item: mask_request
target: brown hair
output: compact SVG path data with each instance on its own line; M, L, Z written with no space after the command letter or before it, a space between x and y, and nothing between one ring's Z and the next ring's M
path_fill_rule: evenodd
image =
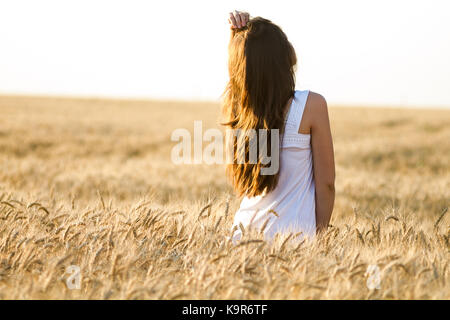
M270 150L270 129L278 129L281 133L283 129L287 103L294 93L295 89L295 72L294 68L297 62L294 50L281 28L266 19L257 17L250 20L244 28L232 29L228 50L229 56L228 66L229 72L229 80L224 95L223 113L225 117L225 125L231 129L246 131L253 129L257 132L261 129L268 129L267 150ZM257 163L249 163L248 158L248 137L243 139L227 139L228 147L232 143L233 150L244 150L246 160L242 163L237 163L238 155L235 151L232 163L227 164L227 173L232 183L234 189L239 196L245 195L252 197L272 190L277 186L279 174L269 175L261 175L261 168L267 165L262 164L259 155ZM237 147L244 145L243 149Z

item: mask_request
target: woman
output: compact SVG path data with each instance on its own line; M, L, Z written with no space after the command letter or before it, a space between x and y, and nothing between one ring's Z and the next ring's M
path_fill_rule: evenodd
M232 240L239 240L244 232L250 229L262 231L267 239L272 239L276 234L289 232L311 236L327 228L333 208L335 193L334 185L335 173L333 146L326 101L321 95L313 92L295 90L295 75L296 57L294 49L281 29L270 21L259 17L250 19L248 13L235 11L230 13L231 37L229 45L229 80L224 96L223 112L226 119L225 124L231 131L268 130L269 135L275 134L277 128L280 134L279 155L279 169L276 173L269 175L262 174L262 170L267 166L259 155L256 163L248 160L250 144L248 138L227 139L227 145L234 151L243 149L244 161L237 161L238 151L233 155L232 162L227 165L227 172L236 193L244 197L234 218Z

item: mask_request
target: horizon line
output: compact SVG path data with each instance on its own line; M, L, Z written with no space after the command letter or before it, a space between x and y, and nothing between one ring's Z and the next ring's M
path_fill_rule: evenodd
M221 104L221 99L199 98L154 97L148 96L126 96L120 95L116 96L112 95L107 95L69 94L37 93L1 92L0 90L0 98L42 98L68 100L100 100L121 101L144 102L164 102L187 103L204 103ZM371 103L370 102L358 103L353 102L345 103L340 102L338 103L327 101L329 107L334 108L362 108L411 109L434 110L450 110L450 105L411 105Z

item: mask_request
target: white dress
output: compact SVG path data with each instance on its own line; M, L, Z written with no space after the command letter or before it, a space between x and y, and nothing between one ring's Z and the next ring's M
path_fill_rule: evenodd
M245 230L249 228L261 230L265 223L264 236L268 240L273 239L276 233L303 233L298 237L309 236L314 236L316 231L315 206L315 190L310 135L297 133L299 128L309 91L296 91L285 122L285 128L280 147L280 159L279 180L275 189L267 194L249 198L244 197L235 215L232 229L238 226L232 236L233 243L242 237L239 225L243 225Z

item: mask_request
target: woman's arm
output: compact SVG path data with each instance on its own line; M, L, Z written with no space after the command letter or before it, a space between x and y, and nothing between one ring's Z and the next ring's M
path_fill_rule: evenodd
M238 29L246 26L246 25L250 18L249 13L235 10L234 11L229 13L229 18L228 20L232 29L236 28Z
M310 109L311 137L315 185L316 193L316 225L317 233L327 229L333 209L335 197L335 169L333 145L326 100L320 95L315 93L310 93L309 102Z

